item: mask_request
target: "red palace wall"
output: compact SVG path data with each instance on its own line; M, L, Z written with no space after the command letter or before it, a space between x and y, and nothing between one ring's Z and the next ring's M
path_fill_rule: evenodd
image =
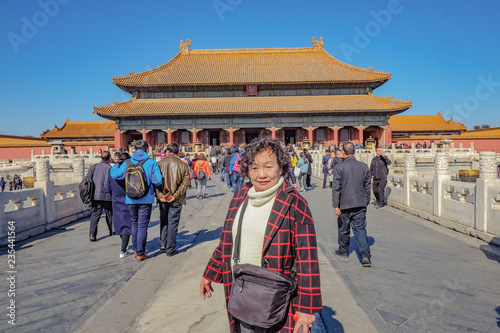
M35 155L41 155L44 150L46 155L50 155L51 147L14 147L12 148L0 148L0 160L7 160L11 159L14 160L31 160L31 152L34 148L35 152ZM105 150L109 148L113 148L115 147L103 146L76 146L74 151L78 154L81 152L85 153L86 151L90 152L91 147L96 153L100 149ZM69 151L71 149L71 145L64 148Z

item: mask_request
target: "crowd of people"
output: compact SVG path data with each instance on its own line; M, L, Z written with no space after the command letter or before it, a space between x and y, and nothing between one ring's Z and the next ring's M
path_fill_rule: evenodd
M16 190L21 190L23 187L23 181L20 175L15 174L13 178L11 180L10 176L7 176L7 180L3 177L0 178L0 186L1 192L5 191L7 185L9 186L9 190L11 191Z

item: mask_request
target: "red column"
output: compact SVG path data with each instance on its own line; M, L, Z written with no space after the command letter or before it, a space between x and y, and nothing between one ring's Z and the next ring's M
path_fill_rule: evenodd
M334 145L338 146L337 147L339 146L338 133L338 127L336 124L334 127Z
M386 125L385 128L385 149L390 148L392 141L392 129L388 126L390 125Z
M114 137L114 149L117 150L122 147L121 138L121 132L118 128L115 132Z
M192 144L194 145L197 140L197 137L196 128L193 128L192 131L193 131L192 133L192 137L193 141Z
M127 143L128 145L127 138L127 134L128 133L125 132L121 133L121 148L128 149Z
M168 128L167 131L167 144L173 143L172 142L172 133L170 128Z
M363 133L363 125L360 125L358 130L359 132L359 142L360 140L359 145L360 145L364 142Z
M276 129L274 125L272 128L272 139L276 139Z
M142 140L146 141L147 143L147 134L146 129L142 129Z
M234 138L233 129L232 126L229 130L229 142L231 145L234 144Z
M313 133L312 126L309 126L308 128L308 132L309 138L308 138L312 148L313 144L314 146L313 139Z

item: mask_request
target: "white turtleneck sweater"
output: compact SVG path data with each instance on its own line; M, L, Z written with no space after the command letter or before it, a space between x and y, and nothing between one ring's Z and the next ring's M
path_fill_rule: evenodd
M249 190L247 194L249 198L249 202L243 216L242 224L240 250L240 264L246 263L261 266L262 254L265 233L270 214L274 203L275 198L279 188L284 183L284 178L280 177L278 183L266 191L256 192L254 186ZM233 245L234 245L238 228L240 213L240 208L234 219L232 230ZM234 264L232 259L232 266ZM234 255L234 247L233 252Z

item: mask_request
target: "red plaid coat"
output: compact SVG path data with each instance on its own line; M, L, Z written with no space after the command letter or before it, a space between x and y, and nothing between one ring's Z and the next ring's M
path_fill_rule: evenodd
M276 332L292 332L295 324L291 316L297 311L310 314L320 312L322 308L322 302L320 286L320 277L315 229L313 223L313 218L306 201L286 180L279 189L270 215L265 234L262 253L263 266L269 269L286 273L290 273L295 259L297 263L296 268L297 272L298 288L297 296L292 300L286 323L281 327L276 328ZM223 283L227 307L232 283L231 263L233 250L232 233L233 222L238 210L252 184L245 184L245 186L235 194L230 204L228 212L220 238L220 242L207 265L203 276L212 282ZM228 312L231 332L235 332L235 320Z

